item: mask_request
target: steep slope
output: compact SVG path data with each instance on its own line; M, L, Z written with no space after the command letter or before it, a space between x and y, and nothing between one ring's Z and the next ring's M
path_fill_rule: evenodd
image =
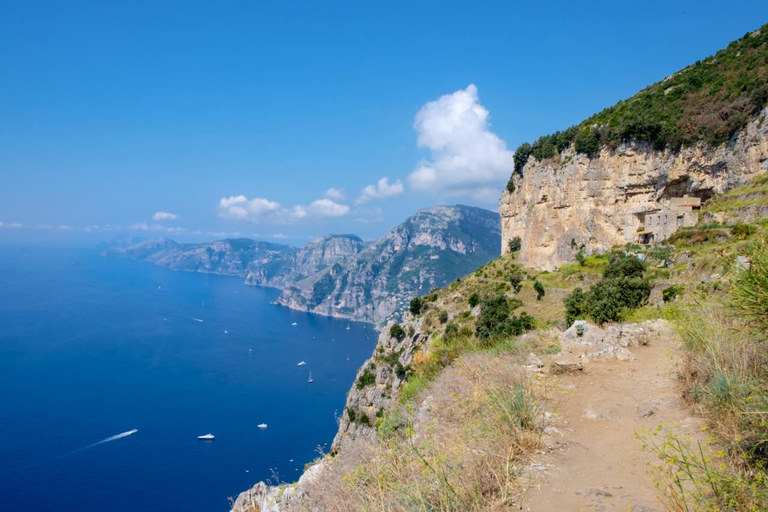
M768 499L763 450L768 434L764 418L767 408L765 328L752 332L743 312L730 307L713 315L709 307L732 296L732 284L762 276L762 308L752 311L766 325L764 289L768 289L768 228L763 207L768 201L768 173L727 194L713 197L698 226L679 230L666 246L625 246L546 273L518 266L515 253L503 256L425 297L419 315L406 313L401 324L385 328L370 359L363 364L350 391L330 453L309 466L297 483L271 487L261 483L242 493L233 504L233 512L313 510L490 510L653 509L686 502L691 510L764 510ZM653 288L648 304L623 315L624 322L600 327L581 320L565 330L563 298L577 287L589 288L603 277L615 251L645 262L645 273ZM533 331L487 339L476 336L490 297L504 296L513 316L522 316L521 309L535 318ZM730 227L703 223L711 213L735 222ZM487 407L503 413L503 428L497 427Z
M175 270L210 273L244 277L248 275L259 275L259 284L268 285L281 282L288 268L299 250L289 246L246 239L227 239L199 244L179 244L171 240L161 238L135 244L127 247L106 251L106 255L127 257L146 261Z
M343 263L337 262L319 272L288 287L280 297L279 303L292 308L328 315L373 322L378 324L402 315L410 299L423 294L479 267L498 255L499 227L497 215L489 211L467 206L438 206L420 211Z
M552 269L572 260L582 247L587 254L638 240L638 233L649 231L660 241L678 226L654 232L652 224L659 220L688 225L696 222L679 216L674 201L704 200L745 182L768 168L768 110L764 109L768 96L768 28L764 27L735 42L716 54L685 69L565 131L542 137L532 145L524 144L516 152L514 173L500 200L502 223L502 251L508 251L510 241L519 237L521 241L520 262L539 269Z
M286 267L281 279L283 284L291 283L302 280L346 259L362 250L364 246L363 240L354 235L331 235L316 238L307 243L303 248L298 251L292 261L286 263ZM257 285L274 283L274 280L264 279L262 269L254 269L248 273L246 284Z

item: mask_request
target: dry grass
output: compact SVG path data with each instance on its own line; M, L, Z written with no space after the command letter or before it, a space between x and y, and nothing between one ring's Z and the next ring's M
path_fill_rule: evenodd
M463 356L439 375L432 385L424 389L417 399L403 404L381 419L378 437L370 443L348 447L331 461L319 480L307 486L308 497L298 509L340 511L471 511L512 510L521 489L518 475L540 443L542 420L540 401L544 396L542 385L514 364L515 357L477 353Z

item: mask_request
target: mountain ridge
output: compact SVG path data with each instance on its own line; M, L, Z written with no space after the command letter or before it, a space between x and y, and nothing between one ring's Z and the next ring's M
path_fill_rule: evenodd
M245 238L216 240L199 244L179 243L163 237L126 246L123 240L115 248L103 247L102 255L124 257L147 261L171 269L244 277L247 284L277 288L283 291L277 303L295 309L330 316L379 324L403 314L410 299L474 270L497 256L500 243L500 223L497 213L471 206L454 205L429 207L418 211L379 239L368 243L354 234L328 234L313 239L302 248Z

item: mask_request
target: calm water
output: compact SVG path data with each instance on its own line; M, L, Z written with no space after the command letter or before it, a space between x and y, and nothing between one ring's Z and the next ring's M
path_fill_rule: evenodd
M314 458L317 445L329 445L336 431L335 412L340 412L358 367L371 353L377 335L370 326L301 313L270 304L277 296L276 290L244 286L242 279L172 271L135 261L103 258L91 250L0 249L0 508L4 510L109 511L225 511L228 498L276 472L284 480L295 480L304 464ZM214 442L197 441L196 436L212 432L217 436ZM137 433L96 444L134 428ZM265 431L255 428L262 421L270 426ZM306 383L310 370L315 383Z

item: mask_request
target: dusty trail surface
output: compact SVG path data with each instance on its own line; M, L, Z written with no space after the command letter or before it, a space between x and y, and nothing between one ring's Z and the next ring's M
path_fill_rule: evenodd
M548 451L534 464L539 476L534 478L521 509L535 512L606 511L648 511L663 510L652 481L646 473L647 464L657 462L657 456L642 451L642 444L634 434L642 427L651 429L661 424L695 437L701 436L701 420L695 418L679 398L675 378L675 366L680 354L680 341L670 334L649 345L631 349L635 361L604 360L588 363L582 371L549 377L551 423Z

